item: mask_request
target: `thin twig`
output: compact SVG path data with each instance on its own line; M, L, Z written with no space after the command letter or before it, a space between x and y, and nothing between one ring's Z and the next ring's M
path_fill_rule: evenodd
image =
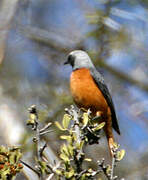
M111 172L111 180L113 180L113 176L115 163L115 157L113 155L112 159L112 163Z
M40 147L40 157L44 156L43 155L43 152L47 146L47 141L41 149Z
M36 133L36 141L37 155L37 159L40 160L41 160L40 155L40 151L39 153L40 149L40 134L39 129L37 124Z
M48 133L54 132L54 130L47 130L49 131L45 131L41 133L40 131L40 136Z
M21 163L30 169L34 172L40 177L40 173L29 165L22 160L20 160Z
M35 126L34 130L36 130L36 144L37 158L40 162L41 159L40 154L40 134L39 123L38 116L36 108L36 106L34 105L31 107L35 109L33 109L34 111L35 116L36 114L35 122Z
M80 179L78 178L82 177L83 174L87 172L87 169L86 169L82 171L78 174L77 179Z
M81 133L79 128L79 124L78 115L75 109L74 110L74 106L72 106L72 111L75 124L73 125L75 125L75 129L78 142L79 144L81 142L81 138L79 137L81 137Z
M53 172L52 174L50 174L48 178L45 180L51 180L53 178L54 174Z
M40 130L40 134L47 130L52 124L50 121L47 125L44 125L46 126L41 129Z

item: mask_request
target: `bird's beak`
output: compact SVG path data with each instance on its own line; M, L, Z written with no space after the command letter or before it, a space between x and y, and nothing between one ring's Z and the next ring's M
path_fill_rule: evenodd
M64 64L65 65L69 64L69 62L67 61L65 61Z

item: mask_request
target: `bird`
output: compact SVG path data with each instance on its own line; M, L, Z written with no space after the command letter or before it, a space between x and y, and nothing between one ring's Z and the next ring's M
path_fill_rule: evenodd
M78 108L82 108L88 110L89 108L91 112L94 117L102 116L101 117L105 123L104 129L108 144L111 155L113 156L113 151L115 147L115 142L112 128L113 129L120 135L120 131L117 118L113 101L107 86L105 83L103 76L97 70L92 62L92 61L89 56L85 51L79 50L74 50L68 54L66 62L63 64L68 64L72 66L72 72L70 76L70 90L74 101Z

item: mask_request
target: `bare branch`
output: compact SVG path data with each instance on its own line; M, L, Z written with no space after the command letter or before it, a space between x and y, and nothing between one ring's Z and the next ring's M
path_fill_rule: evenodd
M147 92L148 92L148 84L142 82L134 78L129 75L125 74L125 73L120 71L113 67L107 64L105 61L98 59L97 62L97 64L100 64L98 65L104 68L116 77L121 80L125 81L134 85L138 87Z
M39 176L40 176L40 174L37 170L33 168L28 164L22 160L20 160L21 163L34 172Z
M19 0L4 0L1 2L0 13L0 65L4 57L5 49L5 45L7 37L8 32L10 28L11 21L15 13L18 1Z
M50 32L46 30L30 26L31 25L25 26L19 25L19 29L21 33L22 33L27 37L32 40L37 42L40 43L44 44L59 51L63 53L67 53L67 52L69 48L70 45L73 45L71 44L73 43L69 40L66 41L66 38L63 38L63 34L61 39L61 36L56 33ZM67 46L66 48L66 44L69 45L69 46ZM56 36L56 40L55 38Z
M29 26L27 27L20 27L20 29L24 35L33 40L39 43L42 43L62 53L69 53L72 49L68 47L63 44L62 45L62 40L61 42L57 41L50 37L56 37L51 35L53 34L49 32L48 31L37 28L36 28ZM109 65L104 61L101 59L97 59L95 60L98 65L104 68L112 74L117 78L121 80L125 81L138 87L147 92L148 92L148 84L142 82L132 77L131 76L124 73ZM74 49L78 49L78 47L80 44L78 43L72 48ZM81 47L82 45L81 49L85 49L83 46L83 41L81 44ZM72 45L70 41L68 42L69 46ZM58 36L57 34L56 36Z

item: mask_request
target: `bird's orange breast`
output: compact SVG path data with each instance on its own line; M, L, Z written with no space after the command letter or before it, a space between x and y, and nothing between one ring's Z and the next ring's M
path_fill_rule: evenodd
M91 113L97 113L95 112L99 111L103 112L104 116L107 112L108 110L108 105L102 93L90 74L90 70L85 68L81 68L72 72L70 80L70 86L72 95L75 102L78 107L81 108L89 109L93 112Z

